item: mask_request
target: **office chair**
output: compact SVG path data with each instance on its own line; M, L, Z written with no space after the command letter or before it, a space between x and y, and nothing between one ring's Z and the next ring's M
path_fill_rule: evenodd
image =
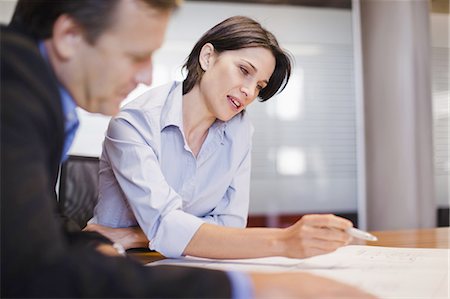
M80 229L84 228L93 215L94 209L96 205L98 197L98 182L99 158L95 157L69 156L67 160L62 164L61 169L59 192L59 209L63 217L70 220L71 225L78 225Z

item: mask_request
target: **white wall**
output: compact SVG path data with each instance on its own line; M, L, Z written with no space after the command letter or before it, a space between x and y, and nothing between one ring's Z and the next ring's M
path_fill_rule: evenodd
M16 4L17 0L0 0L0 23L4 24L7 23L8 23L12 16L14 8Z
M347 10L306 8L302 7L227 3L185 2L184 6L175 14L170 24L164 46L155 56L155 86L173 79L181 79L180 67L194 43L203 32L226 17L237 14L254 17L275 34L283 46L289 49L296 59L294 75L286 91L277 98L265 103L254 103L249 110L256 127L254 145L251 213L294 213L316 211L356 211L356 185L355 118L354 111L351 12ZM449 178L448 139L448 56L449 52L448 33L449 15L433 14L431 20L433 55L433 92L435 127L434 137L437 198L440 206L449 206L448 186ZM99 115L94 115L80 110L81 127L71 150L72 154L96 156L100 154L103 137L109 118ZM9 22L16 0L0 0L0 23ZM149 87L141 86L124 101L129 101Z
M165 44L156 55L154 60L155 70L155 86L173 79L181 79L181 66L197 39L213 25L232 15L245 15L255 18L276 35L280 43L295 56L295 69L290 83L282 94L266 103L255 103L248 109L256 128L254 142L250 212L255 214L270 213L295 213L317 211L356 211L356 160L355 119L353 89L351 12L347 10L306 8L300 7L227 3L185 2L184 6L174 15L167 32ZM81 126L71 151L72 154L97 156L101 153L101 145L108 118L80 111ZM142 86L124 101L128 102L149 87Z
M449 207L450 203L449 188L450 177L449 174L450 169L449 150L449 98L450 100L449 85L450 79L449 74L450 66L449 62L450 58L449 42L450 32L450 14L432 14L431 20L432 54L432 80L433 102L434 134L435 181L437 201L439 207Z

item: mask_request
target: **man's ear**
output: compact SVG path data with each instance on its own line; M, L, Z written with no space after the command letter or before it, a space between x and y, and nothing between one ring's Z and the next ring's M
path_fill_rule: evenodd
M212 63L214 58L215 52L214 46L210 43L205 43L207 44L204 44L200 52L199 58L199 62L202 69L205 71L209 68L210 64Z
M53 32L52 41L54 52L60 59L65 60L71 58L76 52L81 42L83 42L83 30L79 25L74 19L67 15L62 15L57 18L54 24L53 28Z

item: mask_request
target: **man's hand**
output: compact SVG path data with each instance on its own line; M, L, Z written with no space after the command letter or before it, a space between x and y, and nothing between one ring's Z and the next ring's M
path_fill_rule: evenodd
M110 239L112 242L121 244L124 249L137 248L147 248L149 241L143 232L139 227L117 228L113 228L97 224L89 224L82 230L87 231L94 231L99 233Z
M112 256L123 256L125 255L124 251L118 249L116 246L107 244L99 244L95 249L101 253L105 255Z

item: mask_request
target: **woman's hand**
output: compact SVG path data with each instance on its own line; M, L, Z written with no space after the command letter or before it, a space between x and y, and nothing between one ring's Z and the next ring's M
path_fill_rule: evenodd
M121 228L113 228L97 224L89 224L82 230L87 231L94 231L99 233L110 239L112 242L121 244L125 249L136 248L147 248L149 241L139 226L135 227Z
M304 258L327 253L334 251L338 248L348 244L353 239L345 230L353 225L349 220L330 214L327 215L315 214L306 215L290 227L284 229L282 240L283 247L285 252L284 256L294 258Z

